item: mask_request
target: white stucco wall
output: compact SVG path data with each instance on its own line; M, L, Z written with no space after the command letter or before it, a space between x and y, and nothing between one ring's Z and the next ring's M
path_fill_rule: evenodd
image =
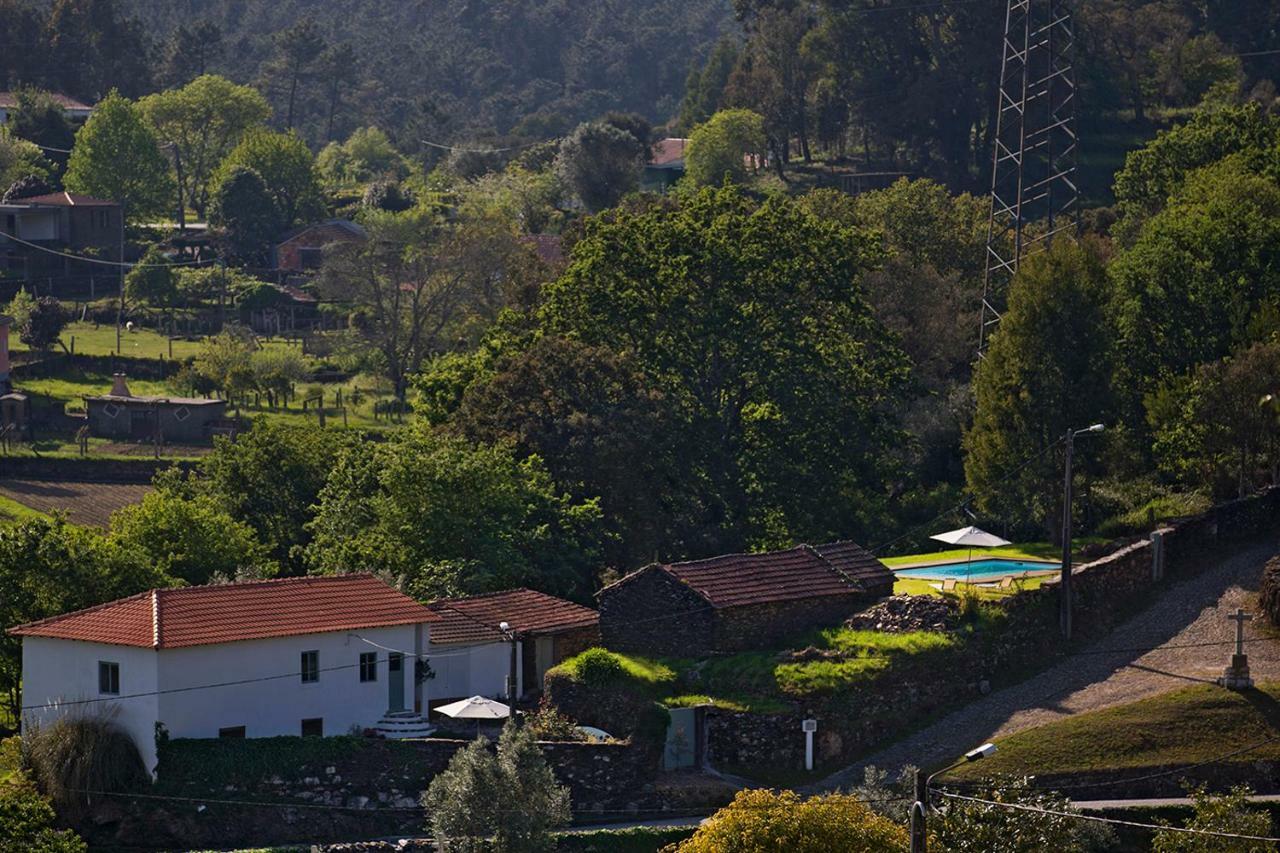
M157 653L151 649L26 636L23 640L23 687L24 725L37 725L51 721L63 715L109 713L134 739L148 769L155 769L154 726L157 716ZM99 661L119 663L119 699L99 694L98 667ZM65 704L58 707L38 707L60 702L75 703L83 700L96 700L81 704Z
M346 734L352 727L373 727L390 708L388 653L343 631L154 651L150 649L33 637L23 640L23 706L42 705L62 700L98 699L98 661L112 661L120 664L120 698L81 707L118 708L116 721L132 734L149 769L155 766L154 733L156 721L163 722L172 738L213 738L221 728L245 726L248 738L300 734L302 719L322 718L324 735ZM360 629L359 635L388 648L416 652L426 647L426 629L419 624L384 628ZM425 710L432 682L414 688L414 659L408 655L400 672L405 710L415 709L415 690ZM305 684L301 680L301 653L312 650L319 651L319 681ZM377 653L377 681L361 683L359 679L359 655ZM28 713L28 719L37 722L71 710L67 707Z
M465 698L476 695L499 699L505 698L507 677L510 670L510 647L507 642L468 646L450 645L428 645L428 660L435 675L428 682L432 701ZM522 684L517 684L517 696L523 690ZM516 677L522 682L519 666Z

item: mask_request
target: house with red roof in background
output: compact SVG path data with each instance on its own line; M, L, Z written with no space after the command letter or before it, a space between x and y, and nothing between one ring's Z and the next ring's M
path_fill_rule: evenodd
M731 554L695 561L650 565L629 574L598 592L601 637L609 649L655 655L699 656L773 647L780 640L792 639L812 629L837 625L862 607L892 593L894 575L882 562L853 542L844 541L815 546L801 545L785 550L752 554Z
M134 740L148 769L156 766L155 736L159 724L174 738L321 736L373 729L388 737L426 736L431 730L421 713L429 704L425 662L436 614L368 573L154 590L81 610L10 628L7 633L22 639L24 725L47 723L64 715L109 711Z
M62 93L50 93L50 97L61 107L66 118L73 123L81 123L87 120L92 114L94 107ZM14 91L0 91L0 125L6 125L10 118L19 108L19 93Z
M508 679L514 668L517 697L540 691L545 671L567 658L600 643L597 611L535 590L517 589L502 592L435 601L426 606L438 617L432 625L428 655L432 670L432 703L440 704L455 698L477 695L506 697Z
M68 256L83 255L115 262L121 261L122 227L122 210L117 202L64 192L57 192L0 202L0 272L27 279L95 274L106 277L115 276L115 270Z

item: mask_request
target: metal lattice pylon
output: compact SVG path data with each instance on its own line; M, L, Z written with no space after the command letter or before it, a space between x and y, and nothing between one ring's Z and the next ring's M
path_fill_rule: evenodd
M996 125L986 263L978 351L981 357L1000 318L1008 285L1024 256L1047 246L1058 233L1079 229L1079 202L1075 176L1078 146L1076 122L1076 88L1073 62L1075 38L1068 0L1008 0L1004 38Z

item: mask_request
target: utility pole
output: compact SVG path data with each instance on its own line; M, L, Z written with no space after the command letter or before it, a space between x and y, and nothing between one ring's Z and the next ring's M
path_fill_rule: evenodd
M116 353L118 357L122 354L121 332L125 305L125 275L126 267L123 256L125 239L124 216L124 201L120 205L119 250L118 257L119 283L118 304L116 330Z
M927 814L930 806L929 793L934 778L961 765L990 757L997 752L997 747L991 743L986 743L966 753L961 759L929 775L922 769L916 769L915 782L915 799L910 812L910 853L927 853Z
M1060 580L1060 627L1063 639L1069 641L1072 637L1073 628L1072 575L1072 531L1073 519L1072 514L1073 492L1073 455L1074 439L1077 435L1101 432L1105 429L1103 424L1095 424L1084 429L1067 431L1065 435L1065 465L1063 493L1062 542L1062 560Z

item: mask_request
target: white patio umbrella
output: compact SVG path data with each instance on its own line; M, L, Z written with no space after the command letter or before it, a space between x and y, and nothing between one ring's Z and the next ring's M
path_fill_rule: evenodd
M505 719L510 716L510 709L508 705L477 695L460 701L437 707L435 711L455 719L476 719L477 731L478 736L481 720L492 720Z
M930 536L931 539L952 545L968 547L968 557L966 563L966 583L968 583L971 570L972 552L975 547L980 548L1000 547L1012 544L1011 542L974 526L970 526Z

